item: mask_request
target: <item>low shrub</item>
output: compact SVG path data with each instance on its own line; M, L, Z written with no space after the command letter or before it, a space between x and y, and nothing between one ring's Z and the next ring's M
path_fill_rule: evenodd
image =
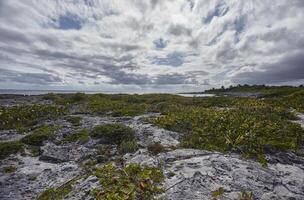
M56 119L62 116L67 112L66 108L61 106L47 105L41 105L38 104L34 105L27 105L7 107L0 107L0 130L9 129L26 130L32 127L40 122L44 120L51 120Z
M108 164L101 168L96 170L96 176L100 179L101 189L94 189L94 195L97 200L122 199L136 200L137 199L145 199L149 200L156 199L155 196L165 191L160 187L164 179L164 176L162 172L159 168L151 167L141 167L137 164L131 164L122 169L116 167L111 164Z
M105 115L109 115L117 117L120 116L134 116L143 114L147 112L149 105L140 100L137 95L111 95L97 94L89 97L87 106L86 110L87 110L94 113Z
M48 93L48 94L43 95L43 99L45 100L49 100L57 104L64 104L64 97L63 99L60 95L52 93Z
M119 108L114 108L113 112L110 114L115 117L124 116L135 116L140 115L145 113L147 109L147 105L143 104L121 104L123 105Z
M182 144L185 147L220 151L224 152L231 151L237 151L248 157L255 158L263 164L265 164L262 154L269 153L276 151L295 151L303 146L304 131L300 125L292 123L275 110L267 107L241 107L230 109L223 109L185 108L183 112L177 111L172 111L166 115L156 118L154 123L164 128L183 133L184 137Z
M12 173L16 171L18 169L16 167L12 166L7 166L9 167L5 167L1 170L5 173Z
M76 180L71 180L73 181L70 181L57 188L50 188L46 190L41 194L37 197L37 200L60 200L64 199L64 197L72 191L72 186L75 181Z
M149 153L153 154L151 155L156 155L160 153L165 151L165 149L163 145L160 144L162 143L155 143L148 145L147 150L148 148Z
M223 187L221 187L216 190L211 192L211 196L214 198L219 198L223 196L224 192L225 192Z
M236 200L254 200L253 193L251 192L243 191L238 194L238 199Z
M84 129L85 130L82 130L77 133L68 135L64 137L63 142L65 143L69 143L76 142L80 144L84 144L88 142L89 140L89 134L88 130Z
M103 143L108 144L118 144L118 145L122 143L122 141L130 141L134 140L134 133L133 129L125 125L116 123L118 124L111 124L99 125L93 128L93 129L90 134L92 137L96 138L100 138Z
M65 117L65 120L72 124L72 125L77 126L81 125L81 123L82 117L76 116L69 116Z
M128 153L133 153L137 151L138 149L138 145L136 141L137 140L133 140L129 141L122 141L122 142L119 146L118 148L119 152L123 154Z
M3 159L7 157L12 154L18 153L23 147L22 143L18 141L13 141L11 142L1 142L0 145L0 159Z
M40 156L42 152L39 146L31 146L30 151L32 157L36 157Z
M68 99L67 99L69 103L78 103L83 102L87 99L87 95L83 93L73 93L75 94L71 94Z
M53 138L55 129L54 127L47 126L43 126L36 129L30 134L21 139L21 143L22 142L25 144L36 146L43 146L43 142L45 141Z

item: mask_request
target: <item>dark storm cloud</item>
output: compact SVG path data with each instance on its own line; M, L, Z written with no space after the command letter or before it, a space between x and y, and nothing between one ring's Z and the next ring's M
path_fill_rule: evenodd
M188 28L181 24L173 24L169 26L168 32L173 35L177 36L184 35L189 35L187 36L191 35L192 32L191 29Z
M53 75L52 74L40 73L24 73L11 70L1 69L0 70L0 82L8 82L22 83L33 84L46 85L54 83L58 83L62 82L61 78Z
M128 73L121 71L120 71L113 74L109 74L109 75L112 79L111 83L114 84L139 85L173 85L186 84L184 85L191 84L199 84L198 80L193 79L193 76L189 74L177 74L179 73L167 74L159 75L155 77L150 76L146 74L140 74Z
M22 43L29 44L31 41L25 34L19 31L14 30L12 29L8 29L0 26L0 42L7 43Z
M147 75L137 74L124 72L124 71L119 70L114 73L105 73L113 80L109 83L113 84L117 84L134 85L140 85L151 84L151 80L149 76Z
M288 56L284 58L278 62L273 64L266 65L261 68L262 71L246 72L240 73L233 77L233 81L236 83L240 83L261 84L275 84L284 82L300 80L304 80L304 53L298 53L298 54L290 56Z
M172 85L185 84L198 84L198 81L194 79L193 78L191 75L174 73L175 74L166 74L157 76L154 82L154 84L161 85L174 84Z
M233 59L237 56L237 52L234 48L231 43L226 43L220 48L219 49L216 55L216 58L218 61L225 62L229 61Z

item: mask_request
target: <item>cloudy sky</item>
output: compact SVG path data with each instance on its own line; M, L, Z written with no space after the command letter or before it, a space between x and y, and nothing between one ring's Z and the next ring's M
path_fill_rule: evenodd
M0 0L0 89L73 89L130 92L161 92L200 91L208 88L234 84L291 84L295 85L304 83L304 0Z

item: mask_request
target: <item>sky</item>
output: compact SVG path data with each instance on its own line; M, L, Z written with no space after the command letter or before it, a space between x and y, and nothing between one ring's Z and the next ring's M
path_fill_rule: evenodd
M38 89L92 90L126 92L181 92L200 91L214 87L242 84L297 85L304 84L304 0L0 0L0 89Z

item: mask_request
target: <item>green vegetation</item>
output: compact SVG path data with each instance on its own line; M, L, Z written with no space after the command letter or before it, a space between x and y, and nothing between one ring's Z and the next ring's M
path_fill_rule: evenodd
M276 86L256 85L248 85L244 84L246 85L241 85L231 86L227 88L223 87L223 86L219 89L214 89L206 90L205 93L213 93L218 94L230 92L234 92L253 93L259 93L263 97L276 97L289 95L296 92L304 90L303 86L298 87L288 86Z
M65 117L65 120L72 124L72 125L76 126L80 126L81 124L82 117L76 116L69 116Z
M21 149L22 151L23 146L21 142L17 141L13 141L11 142L1 142L0 145L0 159L3 159L7 157L12 154L18 153Z
M120 200L127 199L131 200L140 199L150 200L155 199L155 195L162 193L164 191L161 186L161 184L164 180L164 176L162 172L159 168L151 167L145 167L141 168L138 164L131 164L126 167L122 169L116 167L111 164L108 164L101 168L96 170L96 176L100 179L101 189L96 189L94 192L94 196L99 200Z
M147 150L148 148L149 153L151 153L153 155L158 155L160 153L165 151L164 145L163 147L160 143L155 143L153 144L148 145Z
M41 153L41 150L39 146L31 146L30 148L30 152L32 157L36 157L40 155L41 155L42 151Z
M57 104L66 106L76 104L80 105L80 111L99 115L122 116L134 116L143 114L149 112L155 112L166 113L172 109L183 106L192 106L208 108L229 107L244 103L250 100L262 102L273 107L280 107L286 109L293 108L299 111L304 111L304 87L299 87L283 86L279 87L271 86L260 86L256 85L252 86L247 85L241 86L240 85L235 87L208 90L204 93L215 93L221 96L217 97L197 97L193 98L167 94L150 94L138 95L116 94L109 95L103 94L86 95L82 93L70 94L48 94L43 98L52 100ZM243 93L241 92L258 93L259 99L231 97L223 97L221 94L229 92L236 92Z
M88 142L89 140L89 134L88 130L84 129L82 130L77 133L68 135L64 137L63 142L65 143L69 143L76 142L80 144L84 144Z
M89 97L88 102L89 103L85 106L84 110L88 110L93 113L102 114L108 114L114 116L134 116L142 114L146 112L147 110L147 105L143 103L139 103L135 101L128 99L132 97L131 95L109 95L97 94Z
M30 148L32 156L38 156L40 153L40 148L38 147L42 146L44 141L48 140L53 139L54 135L54 131L57 131L56 127L53 127L45 125L37 128L28 135L24 137L19 141L5 142L1 142L0 145L0 159L3 159L12 154L16 154L17 153L21 150L23 149L24 144L31 145L33 146Z
M21 143L22 142L25 144L36 146L43 146L43 143L44 141L52 139L54 135L54 131L57 129L55 127L45 126L47 125L43 126L42 126L36 129L30 134L21 139Z
M100 146L102 147L98 148L97 154L99 155L103 155L107 157L109 157L111 154L111 148L108 146Z
M103 94L86 95L82 93L70 94L47 94L43 98L53 101L55 105L26 105L0 108L0 130L5 129L31 130L34 125L40 124L43 120L54 119L68 114L68 108L75 107L78 111L95 115L110 116L134 116L152 112L162 113L160 117L148 120L159 126L172 131L180 132L183 138L182 147L214 150L224 152L240 152L244 157L253 158L266 166L265 154L277 151L296 151L304 146L303 129L290 121L296 119L296 112L304 112L304 87L292 87L288 86L280 87L239 85L235 87L217 89L206 91L220 95L216 97L185 97L167 94L150 94L138 95L116 94L109 95ZM89 137L100 138L103 143L117 145L120 153L133 152L137 150L133 129L121 124L107 124L94 127L89 133L83 132L69 135L64 138L62 142L74 142L85 143ZM44 140L52 139L52 134L47 131L40 131L40 133L33 133L25 137L22 142L33 145L41 145ZM226 92L243 92L258 93L257 98L222 96ZM81 118L70 116L65 119L75 126L80 125ZM156 154L165 150L157 145L149 147L151 154Z
M129 127L122 124L104 124L106 125L101 125L94 127L90 134L93 137L102 139L102 142L108 144L115 144L119 145L124 141L130 141L134 140L134 131Z
M242 191L242 192L238 194L238 199L236 200L254 200L253 194L250 192Z
M16 171L18 169L16 167L12 166L7 166L9 167L5 167L1 170L5 173L12 173Z
M43 96L44 101L45 100L49 100L52 101L57 104L64 104L64 98L58 94L50 93L46 94Z
M304 130L297 124L288 121L281 111L274 110L269 107L245 107L241 106L236 108L226 109L186 108L183 108L183 111L179 110L172 111L166 115L155 119L154 123L164 128L183 133L187 133L182 144L185 147L220 151L224 152L231 151L241 152L244 156L258 158L259 162L263 160L261 155L275 151L296 150L303 146L303 142Z
M87 99L87 95L83 93L74 93L76 94L72 94L67 97L69 97L68 99L68 103L77 103L85 101Z
M221 187L216 190L211 192L211 196L214 198L219 198L223 196L224 192L224 188L222 187Z
M21 131L26 130L44 120L52 119L56 119L66 113L66 109L63 107L52 105L41 105L37 104L35 105L27 105L7 107L0 107L0 130L11 129L16 129Z
M137 140L132 140L128 141L122 141L118 148L118 151L122 154L129 153L133 153L137 151L138 149L138 145L136 141Z
M238 194L238 198L234 200L253 200L254 198L252 193L251 192L243 191L239 193ZM222 187L218 188L218 189L211 192L211 196L215 199L222 199L224 195L225 191L223 187Z
M85 102L87 99L87 95L83 93L65 94L59 94L49 93L45 95L44 94L43 99L48 100L50 100L57 104L61 105L78 104Z
M41 194L37 197L37 200L60 200L64 199L64 197L72 191L72 185L74 184L75 180L72 180L70 181L55 189L56 188L50 188L46 190Z
M281 100L277 100L282 102L283 106L288 106L293 108L300 112L304 112L304 90L301 91L297 92L296 92L292 94L281 98Z

